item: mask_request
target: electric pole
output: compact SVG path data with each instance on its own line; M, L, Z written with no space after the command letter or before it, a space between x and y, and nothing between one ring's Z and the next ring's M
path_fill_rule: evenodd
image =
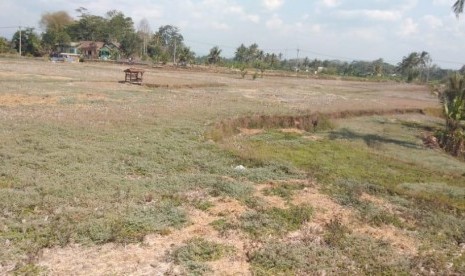
M300 50L301 49L297 48L297 52L296 63L297 64L296 67L296 72L299 71L300 66L299 55Z
M173 60L173 64L176 65L176 57L177 45L177 41L178 40L174 39L174 47Z

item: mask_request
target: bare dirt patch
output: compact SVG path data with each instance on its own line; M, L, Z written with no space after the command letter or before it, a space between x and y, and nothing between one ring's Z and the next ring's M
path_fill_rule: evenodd
M71 96L67 96L47 95L42 96L23 94L6 94L0 95L0 106L14 107L17 106L23 106L40 105L45 106L56 105L70 97L74 99L79 102L84 101L103 101L107 99L106 95L100 94L88 93L86 94L79 94L75 97Z
M235 220L248 209L237 200L229 198L216 198L211 201L214 205L205 212L197 209L189 209L190 224L182 229L174 230L167 235L147 235L141 244L118 245L113 243L97 246L70 245L63 248L52 248L43 250L38 264L47 268L51 275L92 275L100 274L169 275L177 275L185 273L184 269L172 261L169 257L169 253L190 239L201 236L207 240L235 247L235 253L218 261L208 262L215 275L250 275L250 267L247 258L247 253L261 247L247 239L243 234L237 231L230 231L225 235L221 235L209 224L220 218ZM269 207L288 208L290 204L299 205L303 204L310 205L315 209L313 218L302 229L288 234L284 239L291 242L310 239L314 242L323 244L324 226L332 220L338 219L356 234L365 235L387 242L401 254L415 255L417 251L416 241L403 231L392 226L373 227L365 225L358 221L353 211L336 203L327 196L318 191L317 187L304 181L308 185L288 202L277 196L265 196L262 190L273 187L273 183L257 185L254 195L265 200ZM382 200L365 194L362 199L386 205ZM301 184L303 180L290 181L295 184Z
M332 220L338 220L351 229L355 233L369 236L376 239L386 241L400 253L412 255L416 255L418 242L404 231L393 226L388 225L384 225L380 227L374 227L366 225L358 220L353 210L344 207L338 204L326 195L320 193L317 188L307 187L293 198L292 203L297 205L302 204L309 204L315 208L314 217L308 227L313 230L317 229L321 229ZM393 212L394 207L381 199L365 194L364 193L361 200L368 200L385 207Z
M0 106L6 106L10 107L15 106L19 106L24 105L22 106L33 105L54 105L58 102L60 97L54 96L37 96L33 95L13 94L3 94L5 95L0 95Z
M258 185L256 187L256 191L254 192L254 196L262 198L266 203L268 206L273 207L280 208L285 209L283 208L288 208L288 203L282 198L278 196L274 195L266 195L263 193L265 189L269 189L274 187L274 183L266 183L268 184L264 184Z
M176 275L183 274L183 268L175 264L169 257L170 252L194 237L202 237L208 240L236 247L234 255L211 263L213 270L220 275L249 275L249 266L245 256L246 240L241 236L230 233L227 237L221 237L210 225L217 217L199 210L189 209L191 224L179 230L174 230L168 235L147 235L141 244L120 245L111 243L99 246L92 246L72 245L60 248L43 249L38 264L47 268L51 275L107 275L111 274L122 275L158 275L171 274ZM216 209L225 209L234 204L231 200L223 206Z

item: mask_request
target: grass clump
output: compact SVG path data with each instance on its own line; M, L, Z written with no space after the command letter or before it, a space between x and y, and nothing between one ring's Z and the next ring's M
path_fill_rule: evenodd
M193 275L202 275L208 272L211 272L211 269L204 262L214 261L222 258L234 252L235 251L234 247L220 244L214 242L208 241L202 238L195 238L190 240L184 245L174 250L175 251L171 254L176 264L180 264L187 270L188 274Z
M166 231L166 228L173 227L179 227L187 222L187 216L185 212L177 207L168 203L168 204L156 207L140 208L130 211L127 216L122 216L117 218L111 222L111 241L126 243L135 242L141 242L144 236L152 232Z
M302 224L310 220L313 212L312 207L304 205L300 206L293 205L287 209L273 208L256 211L254 210L248 212L241 216L240 221L240 228L244 231L255 237L264 237L270 235L281 235L287 232L296 230L300 228Z
M300 138L294 138L290 140L287 136L278 132L269 132L248 138L243 141L243 150L236 153L242 158L249 160L274 160L292 164L309 172L315 180L329 187L339 182L349 183L366 183L372 187L379 187L389 193L394 193L410 197L419 201L425 200L439 208L454 208L465 211L465 199L456 197L452 197L447 194L439 194L429 190L413 191L406 188L400 184L407 183L440 183L445 186L458 186L465 182L465 176L445 173L440 171L435 171L415 163L395 159L384 155L366 146L345 140L334 140L326 139L315 142ZM348 192L345 200L357 200L355 196L357 191ZM337 185L336 190L343 185Z
M346 226L342 224L341 220L338 218L334 219L331 219L331 221L325 225L326 232L324 234L324 240L327 245L331 247L336 247L343 243L346 239L347 235L351 233L350 229Z
M301 183L277 183L279 184L274 184L272 187L268 188L263 191L265 195L273 195L282 197L283 199L290 200L293 195L294 195L296 191L302 190L305 188L305 184Z
M236 229L237 227L238 226L233 223L232 223L225 219L221 218L210 223L211 226L221 234L223 234L227 232L229 230Z
M250 261L252 266L252 270L255 275L309 275L324 274L337 275L341 274L362 275L405 275L409 274L410 268L410 261L403 256L399 256L388 244L368 238L360 237L351 235L347 235L344 239L338 240L330 246L326 244L305 243L301 242L294 243L278 242L275 241L267 243L264 247L250 254L251 256ZM333 223L331 227L340 228Z
M206 211L211 208L215 206L214 205L212 202L208 201L201 200L197 200L193 202L192 201L193 206L198 209L204 211Z
M377 226L378 227L384 225L392 225L401 228L405 227L398 215L392 214L370 203L365 202L358 208L357 208L362 219L362 220L371 225Z

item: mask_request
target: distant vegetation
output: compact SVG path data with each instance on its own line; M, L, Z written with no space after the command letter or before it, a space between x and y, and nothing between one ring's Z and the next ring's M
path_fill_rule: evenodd
M381 58L371 61L356 60L352 61L329 60L306 57L289 59L281 53L265 52L255 43L248 46L242 44L238 46L232 58L221 57L222 51L218 46L212 48L207 56L198 56L186 44L179 28L172 25L162 25L156 31L152 31L146 18L142 19L136 27L132 18L125 16L123 12L115 10L110 10L103 16L93 14L85 8L76 9L79 14L78 18L72 18L66 11L61 11L44 13L38 22L44 31L39 34L32 28L27 28L16 32L10 40L6 38L0 38L0 53L12 53L19 52L20 39L22 56L46 56L57 51L60 47L68 45L72 42L87 41L97 41L109 43L118 43L120 55L112 55L112 59L121 58L125 59L130 58L147 62L162 63L173 62L177 64L205 64L237 68L249 68L256 71L250 75L261 78L267 70L284 70L312 74L320 74L381 79L391 79L422 82L435 81L444 81L454 71L442 69L433 63L431 57L428 52L413 52L408 55L397 65L393 65L386 62ZM457 1L453 8L457 15L463 11L463 1ZM465 72L465 65L461 70Z

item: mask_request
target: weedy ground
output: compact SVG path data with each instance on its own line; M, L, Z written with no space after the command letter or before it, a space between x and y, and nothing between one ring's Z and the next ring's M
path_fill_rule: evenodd
M145 86L122 84L124 66L88 63L76 64L56 64L40 61L1 58L0 66L0 274L61 275L116 274L270 275L309 274L465 274L465 164L435 149L424 147L422 137L442 127L443 119L423 114L381 114L324 121L319 127L305 130L283 127L276 118L306 116L314 112L329 113L344 111L405 109L410 108L429 109L437 107L435 98L422 86L400 84L267 76L254 80L241 78L239 73L215 73L186 70L147 69ZM266 127L254 129L251 125L229 131L214 129L224 120L242 121L257 114L267 116ZM242 164L246 170L234 169Z

